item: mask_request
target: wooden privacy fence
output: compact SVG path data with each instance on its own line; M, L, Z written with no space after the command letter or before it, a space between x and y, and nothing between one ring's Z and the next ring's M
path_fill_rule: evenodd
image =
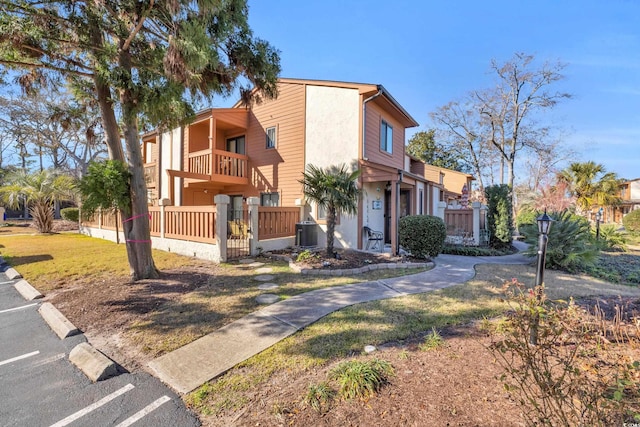
M208 243L215 243L215 230L216 206L168 206L164 207L150 207L150 213L157 210L161 217L164 210L164 217L160 219L160 225L164 224L164 237L174 239ZM152 214L152 223L153 221L153 212Z
M206 243L216 243L215 234L216 206L149 206L150 222L150 232L151 236ZM258 240L295 236L295 225L299 220L301 210L297 207L258 207ZM117 222L119 231L122 231L121 219L110 212L99 212L90 220L83 221L84 226L115 231Z
M445 209L445 216L444 221L447 227L447 235L456 235L473 234L473 209Z
M258 207L258 239L263 240L275 238L295 236L295 225L300 219L300 208L296 207Z

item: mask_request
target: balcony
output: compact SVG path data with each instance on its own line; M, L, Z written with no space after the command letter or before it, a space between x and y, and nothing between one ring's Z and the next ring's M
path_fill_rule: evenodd
M151 187L155 187L156 185L156 164L157 163L154 162L150 163L145 163L144 166L144 174L145 182L148 188Z
M211 181L214 181L229 184L248 184L248 158L246 155L220 150L207 150L209 149L188 153L188 172L195 174L209 176Z

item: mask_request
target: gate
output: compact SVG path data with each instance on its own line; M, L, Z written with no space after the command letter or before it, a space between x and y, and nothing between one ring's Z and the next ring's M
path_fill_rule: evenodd
M227 221L227 260L246 257L250 255L250 240L252 233L250 226L251 222L248 209L233 209L230 204Z

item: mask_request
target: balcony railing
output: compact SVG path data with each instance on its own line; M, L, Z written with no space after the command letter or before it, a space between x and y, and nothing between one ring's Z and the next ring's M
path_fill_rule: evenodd
M202 150L188 154L189 166L188 172L204 175L210 175L215 180L232 183L246 183L248 180L248 158L246 155L220 150L206 150Z
M188 167L189 167L188 171L194 173L204 175L211 175L211 150L201 150L193 153L189 153L188 158L189 163Z

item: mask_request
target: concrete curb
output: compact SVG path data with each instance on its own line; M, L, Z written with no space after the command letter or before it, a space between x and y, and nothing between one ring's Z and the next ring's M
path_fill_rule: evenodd
M29 284L26 280L22 279L14 285L15 289L27 300L31 300L43 298L43 295Z
M60 339L63 339L80 333L79 329L74 326L67 318L50 303L47 302L42 304L38 311L43 318L53 331L58 335Z
M93 382L101 381L114 376L118 375L117 365L114 362L102 353L97 350L88 343L81 343L72 349L69 355L69 360L75 365Z
M10 267L4 272L10 281L11 280L22 278L22 275L15 270L14 268Z

